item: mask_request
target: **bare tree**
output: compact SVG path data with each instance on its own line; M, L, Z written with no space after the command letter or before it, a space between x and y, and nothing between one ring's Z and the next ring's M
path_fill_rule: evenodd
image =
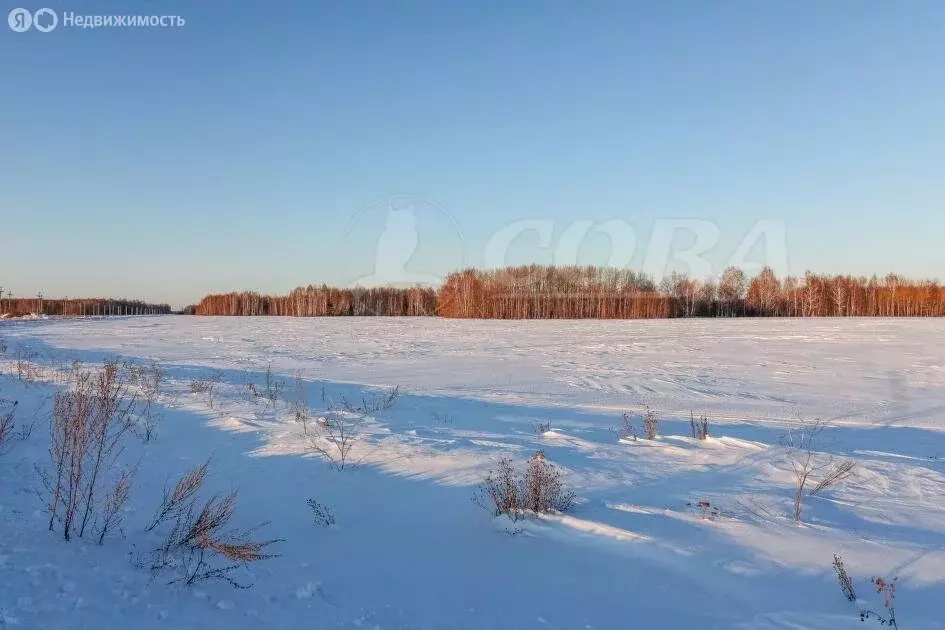
M736 267L732 266L725 269L719 281L719 294L726 309L723 315L734 316L737 314L737 306L740 302L744 294L746 285L746 278L744 272Z

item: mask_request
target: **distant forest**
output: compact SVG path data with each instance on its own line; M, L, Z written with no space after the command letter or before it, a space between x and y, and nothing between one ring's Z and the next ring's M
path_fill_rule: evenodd
M468 269L450 274L438 290L423 288L366 288L299 287L287 295L271 296L249 291L210 295L185 311L197 315L253 316L257 315L306 316L437 316L457 318L514 319L611 319L707 317L832 317L836 316L945 317L945 287L933 280L915 281L891 274L881 278L807 273L802 277L778 278L769 267L750 279L742 270L730 266L718 279L700 281L675 272L657 284L651 277L629 270L588 266L557 267L533 265L492 270Z
M30 298L14 297L10 294L0 295L0 315L10 315L15 316L33 314L41 314L53 316L101 316L169 314L173 311L168 304L152 304L136 300L97 298L52 299L39 296Z

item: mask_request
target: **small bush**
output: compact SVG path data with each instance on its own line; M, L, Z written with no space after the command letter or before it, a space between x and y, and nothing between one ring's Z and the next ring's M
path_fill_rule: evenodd
M334 516L329 507L320 503L313 499L307 499L306 502L312 512L315 525L319 527L329 527L335 525L336 521Z
M722 510L717 506L712 504L710 500L705 498L701 498L695 502L687 502L687 507L696 512L704 519L709 520L716 520L722 516Z
M499 460L495 469L490 471L483 485L480 489L480 504L484 507L491 504L494 517L505 515L515 520L523 515L524 505L519 493L519 483L516 478L512 460L506 457Z
M373 393L362 396L360 404L355 404L342 397L339 404L335 404L330 400L326 399L324 388L322 394L323 400L327 400L329 409L339 409L351 414L363 416L376 416L383 412L391 409L395 404L401 393L400 386L395 386L379 393Z
M632 421L632 417L630 413L623 413L621 417L621 425L616 431L618 436L618 440L628 439L633 441L637 441L637 433Z
M525 472L523 483L524 496L526 509L538 513L567 512L572 508L575 497L573 492L565 490L562 483L560 470L546 460L543 451L539 450L532 457Z
M161 503L146 530L151 531L166 520L177 516L193 499L196 494L202 487L208 473L210 464L210 458L194 468L178 481L172 490L165 486Z
M156 514L164 514L156 522L172 522L172 526L163 539L162 543L149 554L146 564L154 577L167 571L174 575L169 584L179 583L190 585L203 581L222 580L238 588L249 588L252 584L238 581L232 576L233 572L253 562L275 557L264 550L278 540L254 541L249 538L256 529L238 530L229 527L236 508L237 492L232 492L222 497L212 496L198 511L196 494L205 479L207 462L191 471L175 485L175 491L169 499L167 491Z
M128 386L116 362L106 362L97 373L83 371L76 366L69 390L55 395L50 438L50 468L39 468L40 478L47 493L50 532L60 523L64 538L68 541L74 536L83 537L87 528L97 520L102 487L110 475L118 457L123 450L125 437L134 428L134 411L137 401L133 395L129 395Z
M334 468L340 471L349 465L352 451L359 439L363 421L363 417L335 411L330 411L324 416L317 419L316 424L317 431L310 436L309 443L311 450L319 454ZM303 423L303 429L307 431L307 424Z
M196 379L191 381L190 386L190 390L192 394L205 394L208 406L212 409L214 408L214 395L217 387L222 380L222 373L218 371L214 371L209 377L202 379Z
M204 380L192 380L190 384L190 390L192 394L199 394L208 392L211 388L211 382Z
M837 460L831 456L824 457L815 452L819 437L826 427L825 423L819 419L812 422L802 422L799 427L791 431L784 439L793 473L795 482L793 508L793 516L796 522L801 523L805 496L814 496L829 488L844 482L852 475L856 463L852 460Z
M38 379L40 376L39 370L34 363L38 355L35 351L28 348L18 347L15 356L15 367L17 378L23 381L32 382Z
M291 403L294 420L302 425L303 435L308 436L308 423L311 418L311 413L307 401L307 389L301 373L296 373L293 384L292 403Z
M691 437L701 440L706 440L709 434L708 421L706 416L702 415L699 420L696 420L691 411L690 418Z
M540 437L551 430L551 422L549 421L544 422L538 421L532 421L531 424L532 429L535 434Z
M121 472L110 491L106 494L101 523L98 529L99 535L97 544L102 545L106 536L114 530L121 531L124 507L129 497L134 471L130 469Z
M660 425L660 421L655 412L648 407L647 406L642 418L642 425L645 438L651 440L656 439L659 434Z
M483 507L491 510L494 516L505 515L516 521L529 513L562 513L570 511L574 506L575 494L564 488L559 469L546 460L543 451L539 450L531 457L525 471L517 477L511 459L507 458L500 459L495 470L491 471L478 491L477 502Z
M362 397L360 405L354 404L342 397L338 405L327 396L323 387L321 397L327 408L325 415L315 421L316 430L309 436L307 429L307 414L298 419L303 422L303 430L309 439L310 450L319 454L336 470L342 470L349 465L353 448L359 442L362 426L366 418L374 417L392 408L400 394L400 389L398 385L382 393Z
M15 422L15 411L19 401L11 401L0 399L0 454L4 454L14 436Z
M263 394L270 404L274 409L281 397L284 386L284 381L278 379L273 375L271 363L268 363L266 371L263 386Z
M142 365L130 363L126 364L126 370L129 375L129 381L137 386L140 391L141 405L139 433L142 440L146 443L155 438L157 426L163 417L163 413L156 407L162 394L162 390L165 379L165 369L156 362L152 360L148 365Z
M881 625L897 629L896 610L895 603L897 582L899 578L894 577L890 580L877 576L872 577L870 581L877 593L883 595L883 607L885 612L881 614L874 609L864 608L859 606L854 584L846 570L841 556L834 554L833 567L843 594L847 601L857 606L857 613L861 621L872 619L876 621Z
M441 414L437 412L434 412L431 414L434 424L452 424L453 419L449 413L445 412Z
M845 569L841 556L834 553L833 567L837 576L838 582L845 597L851 603L856 602L857 598L855 588L852 580Z

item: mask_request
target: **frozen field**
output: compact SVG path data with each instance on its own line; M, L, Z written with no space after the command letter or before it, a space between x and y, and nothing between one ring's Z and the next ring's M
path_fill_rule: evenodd
M0 339L5 340L0 397L18 400L17 418L38 420L32 436L0 455L0 623L26 628L435 628L452 629L769 628L822 630L865 627L837 585L830 563L839 552L856 580L862 605L884 610L868 581L872 575L899 576L895 612L901 629L945 627L945 322L938 320L475 321L401 318L208 318L168 317L0 322ZM156 439L125 454L139 465L124 521L124 538L68 542L48 531L34 468L47 462L48 420L55 375L75 359L90 364L115 357L160 363L167 372ZM241 591L219 582L173 587L134 566L133 557L150 543L144 529L160 499L162 486L212 455L211 491L241 490L236 520L247 527L268 520L264 537L283 539L272 548L280 556L251 566L253 588ZM559 467L579 500L573 512L512 521L493 517L472 500L475 489L503 455L522 465L539 448ZM289 403L296 379L306 385L307 403L316 414L327 398L356 400L397 384L403 393L391 409L366 416L351 451L358 465L335 471L309 448ZM792 519L793 455L783 444L788 432L816 418L827 422L814 457L856 460L854 474L845 482L807 499L801 525ZM658 439L619 439L621 413L631 412L639 433L640 415L648 405L662 420ZM246 392L263 382L268 365L286 387L274 407ZM337 523L327 529L313 526L306 498L330 505ZM214 372L222 379L212 408L189 384ZM690 438L689 412L709 417L710 438ZM15 378L16 357L39 366L34 383ZM702 499L722 512L709 519L691 505Z

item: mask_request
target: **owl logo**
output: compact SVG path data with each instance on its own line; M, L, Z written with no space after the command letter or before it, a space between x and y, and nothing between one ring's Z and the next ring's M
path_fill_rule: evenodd
M419 245L416 214L413 205L395 207L393 201L389 199L384 229L376 242L373 273L356 279L352 284L366 287L375 286L410 286L423 285L436 287L441 284L442 278L436 275L419 273L408 270L408 266Z

